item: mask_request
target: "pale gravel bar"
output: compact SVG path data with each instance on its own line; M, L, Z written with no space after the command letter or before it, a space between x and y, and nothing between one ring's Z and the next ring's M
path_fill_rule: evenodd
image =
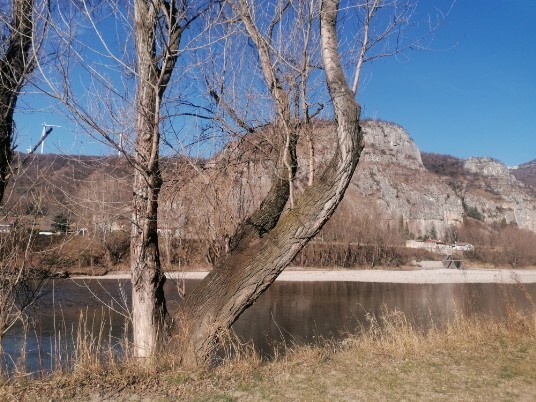
M285 271L278 277L276 281L304 281L311 282L315 281L332 282L342 281L347 282L403 283L428 284L453 283L536 283L536 269L468 269L464 270L450 269L427 269L425 270L398 270L394 271L386 270L293 270ZM175 272L166 274L169 278L202 279L207 275L207 271L194 271L192 272ZM73 279L130 279L130 273L119 273L96 277L73 277Z

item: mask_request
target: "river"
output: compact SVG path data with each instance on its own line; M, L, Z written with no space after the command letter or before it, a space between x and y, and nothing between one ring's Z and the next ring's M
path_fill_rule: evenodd
M281 348L287 345L310 343L323 339L339 339L368 325L371 316L380 316L382 309L402 311L417 327L425 328L433 323L439 323L456 315L488 314L495 316L505 316L507 303L514 304L526 312L534 307L531 299L536 301L536 283L522 284L425 284L346 282L276 282L239 319L232 327L240 339L252 343L257 351L264 356L273 355L275 343ZM128 311L130 304L130 281L109 279L97 280L76 280L64 279L50 282L47 294L40 299L31 315L31 322L26 329L19 325L12 329L3 339L4 363L12 370L19 357L22 345L26 344L26 368L32 371L49 370L66 362L78 339L81 319L92 334L100 334L101 342L113 344L116 349L120 349L121 340L129 336ZM180 301L178 289L182 289L182 284L168 281L165 288L170 312L177 311ZM186 280L184 285L186 292L200 281Z

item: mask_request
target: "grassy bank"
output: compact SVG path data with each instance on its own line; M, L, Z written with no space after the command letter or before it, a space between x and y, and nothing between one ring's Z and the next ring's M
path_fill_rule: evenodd
M131 360L119 362L111 358L97 359L87 358L78 360L72 372L58 372L40 379L33 379L20 375L10 380L5 380L0 390L0 400L167 400L216 401L249 400L473 400L535 400L536 394L536 316L524 316L512 311L506 320L499 321L491 318L459 318L426 332L419 331L412 327L401 313L393 312L372 320L372 326L361 334L349 336L344 342L289 349L285 354L270 362L263 362L247 350L211 370L192 372L183 370L174 362L172 350L160 358L157 366L141 369Z

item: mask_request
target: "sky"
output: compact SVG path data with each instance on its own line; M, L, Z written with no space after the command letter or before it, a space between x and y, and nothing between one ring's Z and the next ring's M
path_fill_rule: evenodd
M429 50L407 53L403 57L383 59L368 64L364 72L358 100L363 108L364 116L395 122L403 126L422 151L454 155L458 157L487 156L495 158L510 166L536 159L536 26L536 0L459 0L454 3L446 20L435 34ZM45 152L58 153L106 154L111 152L92 139L78 132L66 118L53 110L49 100L32 93L23 96L19 102L20 108L16 115L18 150L24 152L37 142L44 122L63 126L54 130L45 143ZM434 13L434 7L447 11L453 2L445 0L422 0L415 17L416 21Z
M369 68L360 99L365 115L395 122L404 127L422 151L454 155L458 157L487 156L495 158L510 166L536 159L536 14L536 0L458 0L432 42L433 51L412 52L408 60L384 59ZM434 2L445 10L450 2Z

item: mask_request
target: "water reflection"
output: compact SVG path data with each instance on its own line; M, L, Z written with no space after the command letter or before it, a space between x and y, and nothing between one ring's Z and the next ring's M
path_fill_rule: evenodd
M416 325L423 328L458 315L485 314L500 316L505 315L507 302L514 303L526 312L533 307L525 293L536 299L536 284L519 285L475 284L401 284L345 282L276 282L232 327L242 340L252 341L257 350L266 356L272 353L274 343L299 344L324 339L338 338L367 325L366 314L380 315L382 308L401 311ZM35 310L34 321L27 334L27 361L31 370L52 369L76 343L81 310L88 326L95 332L102 331L104 338L118 349L128 330L128 307L130 303L130 282L126 280L57 280L47 295L40 300ZM11 368L17 359L23 340L24 330L20 325L7 334L3 342L5 361ZM169 309L172 313L177 310L180 300L175 284L170 280L165 286ZM199 281L186 281L186 291L191 290Z
M300 282L282 282L273 287L248 310L242 316L233 327L245 340L252 340L259 350L270 353L269 341L292 343L312 342L319 338L339 339L347 333L353 333L369 324L366 317L374 314L377 318L382 312L382 308L391 311L396 309L404 313L412 323L421 328L453 318L457 314L469 315L476 314L487 314L500 317L505 315L506 307L505 292L511 301L527 312L533 306L524 294L525 289L532 297L536 297L536 284L525 285L524 290L514 285L482 284L402 284L380 283L330 282L320 283Z

